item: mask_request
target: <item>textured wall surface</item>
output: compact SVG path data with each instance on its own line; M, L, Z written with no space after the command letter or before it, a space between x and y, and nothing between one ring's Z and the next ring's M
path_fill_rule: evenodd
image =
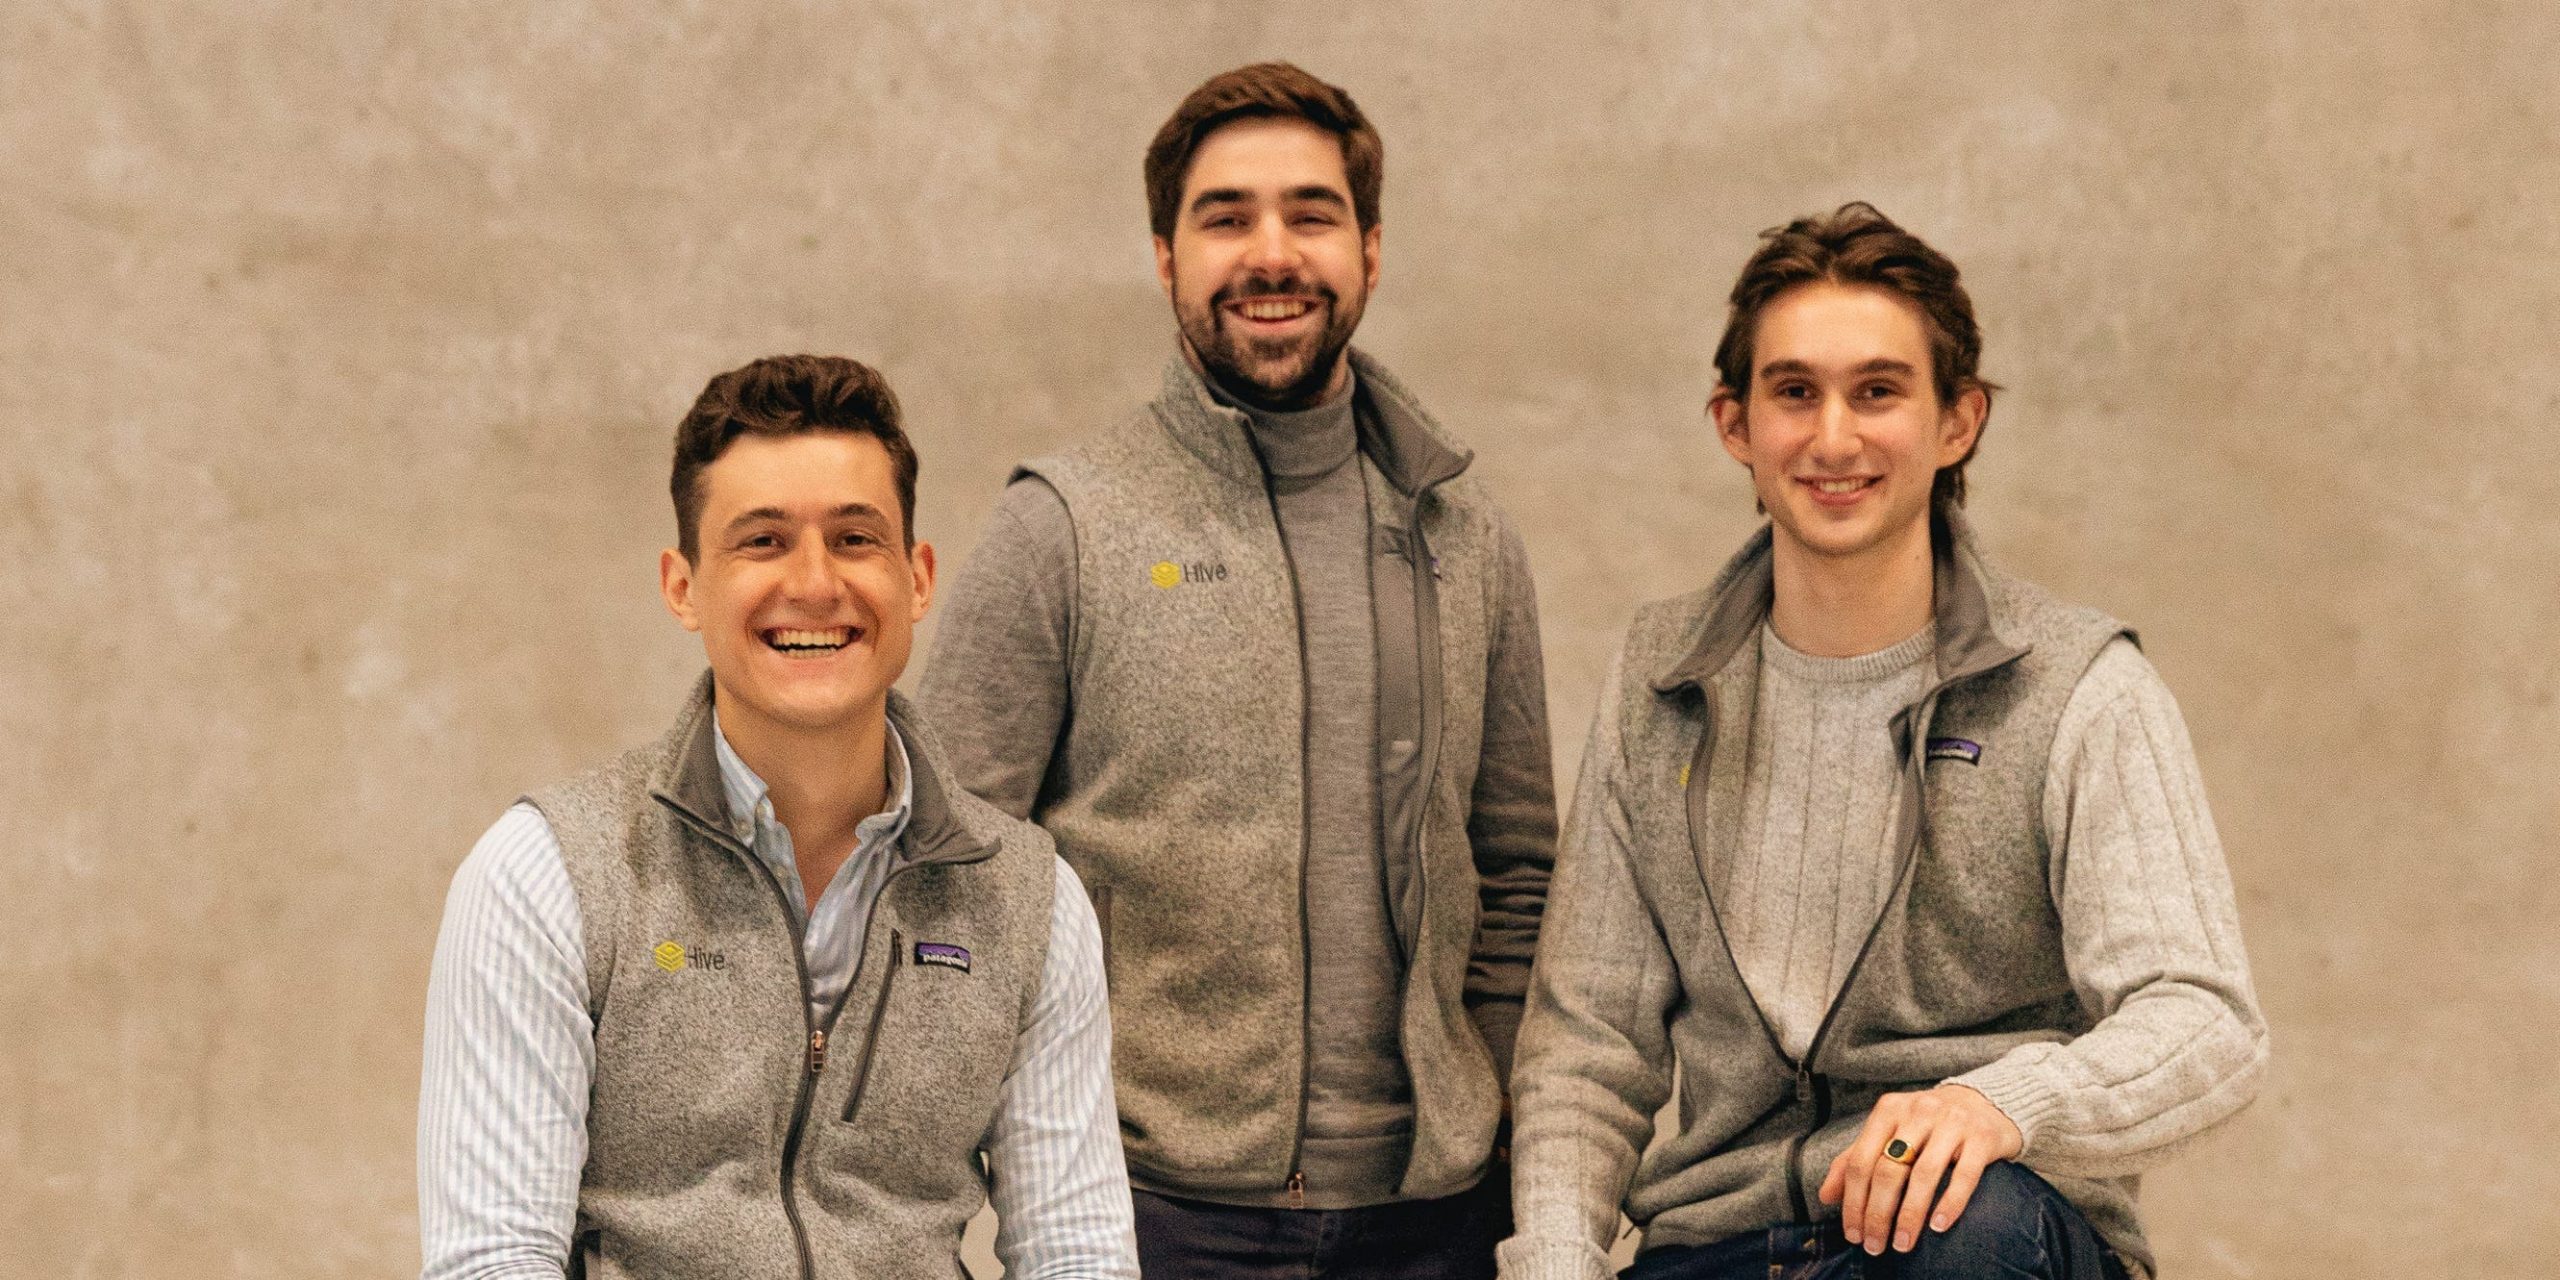
M1760 227L1853 197L1875 200L1966 267L2003 395L1973 475L1976 522L2009 565L2135 622L2189 714L2229 853L2278 1060L2257 1106L2149 1180L2153 1233L2173 1277L2541 1275L2556 1269L2560 798L2560 435L2560 20L2546 4L1877 6L1825 0L1577 6L1497 0L1443 6L1103 3L330 5L39 0L0 10L0 653L1 815L0 1274L33 1276L387 1277L415 1269L412 1137L424 978L446 880L474 837L519 790L659 730L700 656L653 596L671 426L709 374L775 350L842 352L879 363L903 394L926 461L921 530L963 558L1010 462L1096 426L1146 392L1171 342L1144 235L1138 152L1179 95L1208 72L1289 56L1358 94L1388 140L1385 277L1362 337L1465 435L1527 536L1543 595L1561 768L1569 779L1606 657L1635 603L1695 586L1752 526L1749 490L1702 425L1722 294Z

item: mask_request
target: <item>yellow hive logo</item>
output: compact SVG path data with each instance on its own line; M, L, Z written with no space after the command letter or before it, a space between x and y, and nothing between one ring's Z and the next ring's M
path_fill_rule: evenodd
M1172 588L1182 581L1182 569L1172 561L1160 561L1151 567L1149 574L1151 583L1158 588Z
M670 940L661 943L653 949L653 956L658 967L667 972L672 973L682 971L687 966L687 954L685 948L676 942Z
M1683 763L1678 778L1678 787L1685 790L1688 786L1691 774L1691 765Z

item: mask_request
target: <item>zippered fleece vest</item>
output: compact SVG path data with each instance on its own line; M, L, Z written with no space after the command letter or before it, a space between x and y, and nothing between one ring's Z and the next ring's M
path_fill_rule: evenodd
M580 905L596 1054L577 1222L577 1261L590 1279L858 1276L953 1280L964 1226L984 1202L988 1182L978 1154L1046 962L1055 865L1048 836L955 788L902 696L892 692L888 714L908 747L913 791L908 829L879 898L851 986L824 1019L812 1019L798 932L778 881L736 834L715 758L711 677L706 673L681 717L660 742L530 798L555 831Z
M1902 767L1895 887L1801 1061L1788 1056L1741 976L1725 936L1717 898L1741 832L1742 790L1760 667L1754 637L1770 610L1770 535L1765 526L1706 591L1645 607L1630 627L1620 710L1635 877L1680 964L1682 999L1671 1028L1680 1074L1680 1129L1644 1158L1626 1203L1649 1245L1702 1244L1783 1221L1814 1221L1814 1192L1831 1161L1852 1142L1880 1094L1928 1088L2031 1042L2067 1042L2095 1021L2077 1002L2064 962L2053 862L2043 834L2042 792L2059 719L2073 689L2105 644L2130 630L2098 611L2066 604L1985 564L1958 512L1946 510L1934 530L1937 682L1887 725ZM2152 1259L2135 1214L2136 1179L2091 1180L2044 1173L2113 1248L2149 1271Z
M1277 1193L1297 1170L1308 1056L1303 739L1307 696L1291 567L1243 415L1214 403L1187 364L1169 364L1161 397L1113 430L1070 452L1023 465L1062 496L1076 533L1070 717L1034 814L1091 892L1105 932L1118 1104L1133 1183L1170 1194ZM1446 440L1398 381L1355 350L1378 616L1382 840L1396 932L1406 960L1398 1028L1415 1101L1414 1146L1397 1194L1415 1200L1466 1190L1486 1169L1500 1113L1501 1083L1493 1056L1464 1003L1481 897L1467 826L1477 766L1499 541L1489 501L1459 473L1470 459ZM1402 753L1386 740L1399 724L1413 725Z

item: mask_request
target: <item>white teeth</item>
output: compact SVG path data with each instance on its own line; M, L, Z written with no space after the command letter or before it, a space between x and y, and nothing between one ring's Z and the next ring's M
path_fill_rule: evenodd
M772 633L772 644L782 647L836 648L848 644L850 637L850 628L836 628L827 630L777 629Z
M1309 304L1300 301L1278 300L1246 302L1241 309L1248 318L1260 320L1278 320L1294 318L1310 309Z
M1852 479L1820 480L1814 482L1816 488L1821 492L1828 494L1842 494L1854 491L1868 483L1861 479Z

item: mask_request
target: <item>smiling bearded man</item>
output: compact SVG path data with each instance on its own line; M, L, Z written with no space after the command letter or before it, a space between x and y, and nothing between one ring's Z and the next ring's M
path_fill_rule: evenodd
M2266 1049L2221 852L2177 705L2122 625L1990 567L1962 519L1963 474L1990 408L1973 311L1953 263L1866 204L1772 230L1736 284L1709 408L1721 444L1747 471L1769 521L1707 589L1641 609L1608 679L1586 753L1520 1044L1517 1235L1502 1247L1505 1280L1602 1280L1622 1209L1646 1234L1629 1280L1971 1280L1976 1277L2118 1280L2152 1266L2134 1202L2137 1174L2244 1105L2263 1071ZM1646 1150L1676 1082L1678 1130Z
M1168 1277L1490 1277L1508 1185L1495 1160L1507 1063L1553 852L1554 811L1535 600L1519 538L1466 471L1470 458L1375 360L1348 346L1380 271L1380 141L1348 95L1294 67L1267 63L1216 76L1183 100L1144 161L1158 275L1175 313L1180 344L1153 402L1101 438L1020 469L953 592L919 699L946 730L968 786L1046 827L1091 889L1108 944L1119 1093L1145 1271Z
M1129 1205L1116 1138L1099 931L1083 890L1039 831L962 791L914 712L892 691L933 594L934 552L912 538L916 458L880 375L853 360L800 356L764 359L713 379L678 429L671 481L679 543L659 555L664 603L702 641L711 668L659 743L521 801L500 818L456 873L431 974L419 1134L421 1230L427 1280L503 1275L663 1278L951 1277L964 1226L992 1192L1006 1274L1032 1280L1135 1280Z

